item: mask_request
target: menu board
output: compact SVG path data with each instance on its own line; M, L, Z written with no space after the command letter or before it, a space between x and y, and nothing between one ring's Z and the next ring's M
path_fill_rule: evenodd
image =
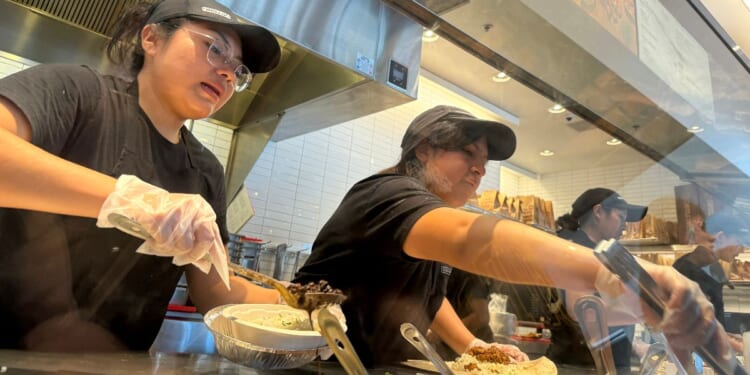
M695 109L707 123L713 123L715 118L714 109L714 104L709 57L705 50L698 42L672 15L659 1L639 0L637 4L638 41L640 60L668 85L673 91L679 95Z
M634 54L638 54L637 47L638 43L636 21L635 0L572 0L575 4L585 12L592 18L610 34L618 40Z

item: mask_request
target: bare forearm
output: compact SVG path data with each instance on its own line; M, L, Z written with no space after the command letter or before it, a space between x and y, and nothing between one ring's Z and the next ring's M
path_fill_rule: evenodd
M442 341L452 348L457 353L462 353L475 337L471 333L464 325L448 301L444 299L440 308L436 314L430 329L440 337Z
M588 291L593 290L597 272L602 267L589 249L520 223L447 208L441 208L429 212L419 219L410 232L404 245L404 249L408 254L418 258L436 260L471 272L514 283L541 285Z
M0 165L0 207L11 207L95 218L108 194L114 190L116 180L109 176L67 161L51 154L33 145L4 129L0 128Z
M237 276L230 276L230 282L231 290L227 290L213 268L208 275L204 274L195 267L190 266L186 271L189 292L192 301L201 313L205 313L214 307L227 304L250 303L255 303L274 304L278 302L279 295L277 291L259 286Z

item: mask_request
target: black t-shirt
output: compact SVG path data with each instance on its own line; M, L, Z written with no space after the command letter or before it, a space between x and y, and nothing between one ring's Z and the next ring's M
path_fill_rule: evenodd
M547 355L550 359L558 363L587 366L593 366L594 362L586 343L579 323L570 317L565 306L565 290L559 290L562 300L562 304L553 320L549 325L551 334L551 344L548 348ZM630 325L623 326L609 326L610 337L619 337L616 341L612 342L612 352L615 364L619 373L629 374L632 351L631 339L634 334L634 326ZM572 231L565 230L557 235L583 246L594 248L596 245L583 230Z
M143 241L112 229L98 229L92 219L13 209L0 209L0 348L24 348L23 337L32 329L46 320L76 311L85 319L105 327L133 350L148 350L159 329L171 296L183 269L173 265L170 258L136 254L135 250ZM188 130L181 129L181 142L174 145L162 137L139 106L137 85L117 78L98 74L90 68L70 65L39 65L0 80L0 95L19 107L32 125L32 144L60 157L114 177L129 173L172 192L201 194L214 208L222 235L226 241L224 174L220 163Z
M440 263L413 258L404 253L403 244L414 223L427 212L446 205L442 200L430 192L417 179L391 174L373 175L355 184L316 238L309 258L297 274L295 282L327 280L333 287L341 289L349 298L341 305L347 320L349 338L366 366L404 360L412 353L412 348L400 334L399 326L406 321L414 324L422 333L426 332L442 302L451 268Z
M716 318L723 325L725 325L725 317L723 297L723 290L724 282L718 280L707 273L702 268L691 261L692 252L677 259L673 265L675 269L686 277L696 282L709 301L713 304ZM721 270L720 265L717 269Z

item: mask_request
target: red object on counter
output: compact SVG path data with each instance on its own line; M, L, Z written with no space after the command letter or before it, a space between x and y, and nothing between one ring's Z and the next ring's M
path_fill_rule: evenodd
M188 306L172 304L168 304L168 311L184 312L189 313L193 313L197 312L197 308L194 306Z

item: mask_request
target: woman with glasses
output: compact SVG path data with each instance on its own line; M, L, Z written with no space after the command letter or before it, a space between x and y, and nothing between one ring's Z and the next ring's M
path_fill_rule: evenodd
M169 301L182 272L186 273L192 300L201 312L220 304L246 302L276 303L279 294L228 275L224 243L229 239L226 226L224 175L219 161L182 125L186 120L210 117L236 93L248 87L254 73L265 73L276 67L281 53L275 37L265 29L243 23L229 9L211 0L165 0L152 4L145 3L130 10L117 27L108 48L108 58L126 70L126 78L102 74L84 66L50 64L33 67L0 80L0 211L0 348L63 351L134 349L147 351L158 332ZM141 223L152 239L145 241L113 229L115 218L125 216Z

